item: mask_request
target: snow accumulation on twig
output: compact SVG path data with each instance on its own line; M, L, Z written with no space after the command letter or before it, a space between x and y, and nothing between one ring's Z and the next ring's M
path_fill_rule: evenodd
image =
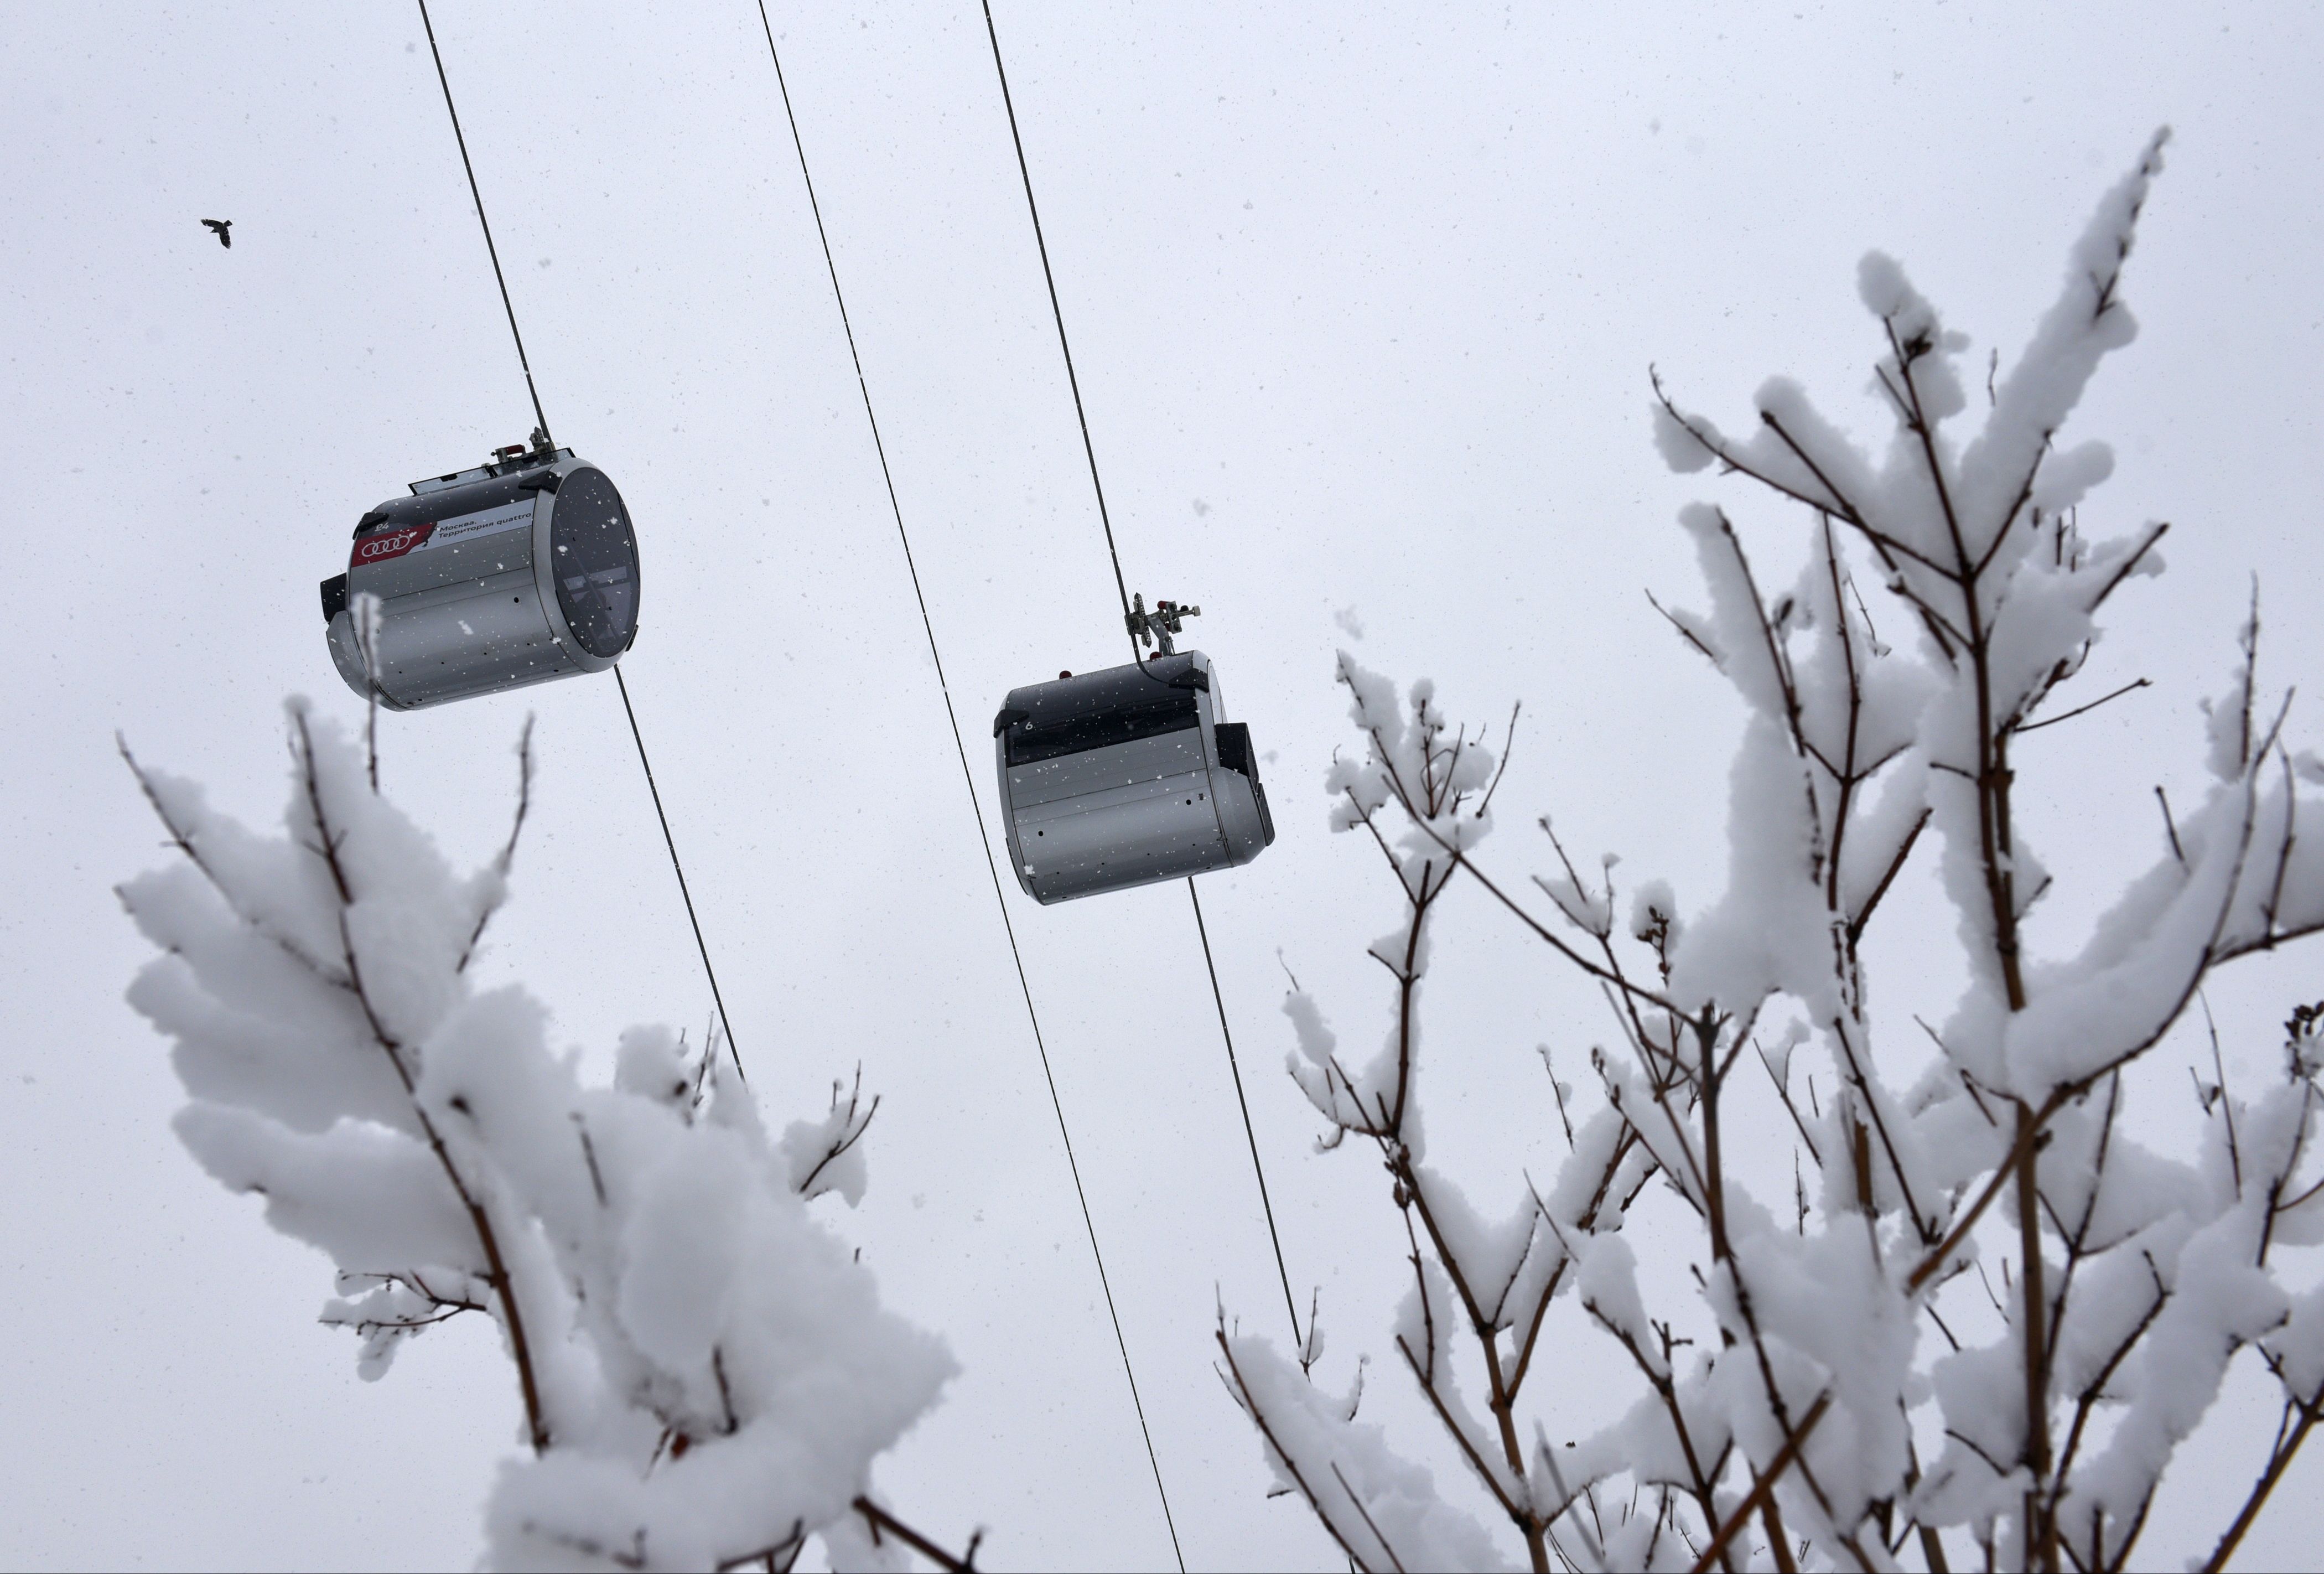
M2207 708L2209 788L2074 956L2037 963L2024 949L2024 920L2052 883L2017 824L2015 738L2095 708L2056 703L2085 665L2107 600L2131 579L2160 572L2161 523L2106 540L2084 535L2079 505L2112 467L2105 446L2055 441L2102 358L2134 337L2121 274L2166 138L2158 134L2071 248L2062 291L1968 437L1960 336L1885 255L1863 261L1858 291L1878 326L1875 383L1895 428L1884 454L1859 449L1789 381L1764 384L1748 436L1731 437L1654 382L1655 441L1674 469L1738 475L1809 511L1805 560L1789 585L1766 584L1729 513L1708 504L1683 511L1709 591L1704 612L1654 606L1733 689L1748 719L1731 778L1725 894L1692 913L1659 882L1635 893L1625 924L1610 858L1593 875L1552 834L1543 913L1477 864L1493 820L1475 801L1499 772L1423 681L1407 691L1341 656L1361 752L1333 766L1333 827L1369 839L1400 886L1400 926L1370 949L1393 978L1390 1031L1369 1061L1344 1056L1318 1002L1293 985L1291 1074L1325 1123L1324 1149L1355 1136L1378 1151L1410 1245L1410 1287L1391 1338L1437 1434L1392 1437L1262 1338L1220 1328L1224 1375L1274 1469L1357 1567L1656 1568L1993 1566L2089 1570L2127 1567L2166 1468L2245 1354L2280 1384L2283 1414L2262 1472L2204 1564L2223 1568L2324 1408L2324 1291L2286 1288L2286 1253L2324 1243L2324 1174L2313 1149L2324 1005L2293 1013L2273 1086L2234 1091L2196 1075L2209 1118L2196 1153L2151 1152L2125 1130L2126 1071L2155 1051L2222 965L2324 928L2323 767L2285 743L2286 711L2256 693L2257 601L2225 696ZM1421 1134L1422 999L1440 898L1464 874L1603 995L1618 1047L1594 1051L1595 1102L1554 1085L1564 1152L1543 1187L1502 1154L1516 1207L1489 1217L1429 1158ZM1970 976L1948 1021L1892 1050L1868 1007L1865 938L1901 869L1931 847ZM1554 1301L1571 1292L1582 1337L1607 1339L1640 1395L1614 1424L1555 1448L1538 1347ZM1793 1160L1774 1199L1731 1131L1738 1064L1765 1070ZM1917 638L1900 649L1876 635L1867 590L1896 603ZM1416 1460L1425 1451L1454 1466L1450 1486Z
M131 917L161 951L132 985L130 1001L173 1042L173 1063L191 1098L175 1127L198 1162L229 1189L263 1196L271 1225L329 1254L339 1273L322 1320L357 1334L364 1377L384 1375L402 1342L471 1312L498 1325L523 1402L530 1456L504 1464L487 1508L487 1560L499 1569L789 1567L815 1536L841 1561L882 1560L881 1536L934 1548L870 1496L872 1462L933 1405L954 1366L941 1344L881 1307L872 1277L806 1203L825 1190L862 1196L863 1133L878 1106L859 1089L772 1141L713 1036L697 1055L661 1027L623 1033L612 1085L585 1086L575 1054L549 1052L543 1008L519 986L476 990L468 966L505 894L531 784L530 727L521 747L517 822L492 864L464 878L385 797L364 749L294 700L290 709L292 790L281 835L257 834L211 810L198 787L124 756L184 860L119 888Z

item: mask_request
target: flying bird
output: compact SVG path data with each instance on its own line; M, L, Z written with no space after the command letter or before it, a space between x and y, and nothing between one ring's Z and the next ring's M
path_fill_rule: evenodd
M206 218L199 221L206 227L214 232L223 246L230 249L232 243L229 230L233 221Z

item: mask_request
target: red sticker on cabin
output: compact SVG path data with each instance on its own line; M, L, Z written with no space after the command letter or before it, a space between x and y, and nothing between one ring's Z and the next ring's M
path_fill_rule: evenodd
M438 527L433 521L412 526L359 538L354 545L349 562L350 568L382 562L405 555L426 542Z

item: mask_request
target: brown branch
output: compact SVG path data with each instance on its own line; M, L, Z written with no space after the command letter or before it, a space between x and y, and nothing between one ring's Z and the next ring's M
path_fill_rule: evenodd
M1513 753L1514 735L1521 707L1521 700L1513 703L1511 718L1506 732L1503 755L1491 782L1476 812L1476 819L1483 818L1507 769Z
M1411 898L1411 893L1401 866L1372 819L1372 810L1366 809L1355 794L1353 786L1343 790L1354 809L1359 819L1371 835L1400 885L1404 886L1407 903Z
M1668 1087L1650 1088L1656 1108L1663 1114L1685 1162L1683 1171L1674 1167L1660 1152L1620 1097L1620 1090L1601 1064L1598 1067L1611 1106L1683 1201L1707 1219L1708 1210L1702 1164L1695 1154L1677 1116L1671 1111L1667 1099Z
M1572 1257L1569 1249L1564 1259L1545 1283L1517 1356L1510 1383L1512 1395L1523 1386L1549 1306ZM1591 1227L1633 1144L1638 1141L1635 1128L1626 1121L1624 1132L1618 1136L1612 1153L1587 1208L1575 1222L1584 1230ZM1562 1249L1564 1244L1555 1218L1528 1178L1526 1182L1542 1217L1558 1236Z
M1672 613L1663 606L1649 589L1645 592L1646 597L1656 612L1667 620L1686 643L1692 646L1717 668L1723 667L1720 656Z
M2289 1200L2278 1200L2273 1210L2278 1216L2293 1211L2316 1197L2319 1191L2324 1191L2324 1177L2320 1177L2317 1181Z
M2188 863L2163 788L2158 783L2153 789L2165 820L2167 837L2175 859L2184 867Z
M1575 1145L1574 1134L1562 1085L1557 1079L1549 1047L1545 1043L1538 1046L1552 1088L1554 1101L1571 1154Z
M2203 1566L2204 1574L2218 1574L2226 1566L2318 1421L2320 1410L2324 1410L2324 1385L2306 1401L2286 1403L2286 1421L2297 1415L2297 1425L2286 1435L2281 1433L2264 1470L2236 1515Z
M322 982L342 990L352 987L347 979L334 976L327 968L290 939L272 931L254 914L245 910L197 848L190 830L178 824L162 802L158 789L129 749L123 736L116 731L116 747L151 807L169 834L171 845L182 854L205 879L239 921L275 945L304 969Z
M1760 1476L1751 1493L1717 1530L1692 1566L1692 1574L1705 1574L1731 1539L1754 1514L1771 1501L1772 1491L1779 1477L1790 1466L1829 1408L1830 1393L1821 1394L1792 1431L1766 1472Z
M434 1316L409 1319L361 1319L350 1322L327 1317L318 1319L323 1325L346 1328L360 1336L383 1331L415 1331L449 1320L466 1311L486 1310L479 1304L447 1305Z
M1718 1514L1712 1479L1705 1474L1678 1398L1666 1352L1659 1370L1628 1331L1618 1327L1593 1302L1584 1301L1584 1310L1624 1347L1663 1403L1677 1438L1691 1477L1690 1488L1709 1525L1717 1522ZM1723 1569L1729 1565L1723 1553L1718 1558Z
M2268 896L2263 907L2262 933L2264 944L2273 946L2283 889L2296 840L2298 801L2293 768L2287 752L2279 745L2275 751L2282 770L2284 807L2284 831L2276 854L2275 867Z
M1239 1391L1246 1412L1258 1426L1269 1449L1282 1463L1320 1521L1353 1565L1370 1574L1370 1565L1360 1558L1325 1510L1288 1451L1283 1448L1240 1372L1222 1326L1214 1330L1214 1338L1220 1347L1232 1377L1234 1389Z
M1907 353L1907 347L1896 338L1893 317L1883 319L1883 327L1897 361L1897 367L1910 405L1905 426L1919 440L1932 485L1950 539L1957 568L1950 575L1961 587L1969 612L1972 634L1978 634L1981 616L1974 595L1979 575L1970 559L1962 527L1944 476L1944 468L1935 447L1933 428L1927 417L1912 369L1919 356Z
M1925 807L1901 844L1879 882L1857 914L1847 921L1847 936L1851 946L1859 940L1873 912L1904 865L1922 831L1929 821L1933 810Z
M1729 471L1742 474L1767 487L1821 512L1834 513L1856 524L1861 519L1855 508L1765 410L1760 412L1762 421L1771 427L1829 493L1829 500L1812 497L1743 462L1723 442L1715 440L1699 424L1678 409L1661 384L1657 369L1650 366L1649 375L1654 393L1665 412L1707 452Z
M2154 1286L2154 1298L2135 1326L2113 1352L2077 1398L2076 1414L2061 1453L2049 1495L2049 1514L2053 1517L2084 1435L2087 1422L2116 1370L2152 1326L2167 1303L2168 1294L2149 1255L2146 1261Z
M1403 1336L1397 1335L1396 1346L1447 1430L1452 1434L1463 1454L1510 1520L1521 1525L1528 1523L1528 1514L1515 1502L1497 1478L1493 1469L1451 1412L1429 1373L1425 1373Z
M1796 749L1810 752L1802 727L1802 709L1790 667L1773 625L1769 621L1747 555L1738 535L1723 509L1714 509L1722 536L1731 551L1738 569L1741 575L1761 632L1770 665L1784 703L1786 723Z
M1817 509L1817 513L1838 515L1860 529L1868 528L1864 514L1852 503L1800 443L1794 440L1775 414L1763 407L1758 412L1760 420L1822 486L1832 499L1831 505L1818 504L1794 491L1788 494ZM1753 479L1781 491L1790 491L1761 473L1741 466L1735 467ZM1941 572L1944 571L1931 561L1926 565Z
M2084 610L2094 613L2124 581L2171 528L2167 522L2157 523L2132 553L2100 588Z
M490 1213L460 1171L430 1116L417 1097L418 1074L406 1061L401 1044L385 1029L364 988L346 914L355 903L350 882L337 853L342 841L333 837L315 765L312 739L304 711L295 712L299 742L295 745L309 803L322 844L318 853L325 861L339 896L338 930L350 984L375 1039L404 1085L416 1122L468 1216L487 1264L487 1279L500 1302L525 1406L530 1439L536 1453L545 1453L552 1441L520 1302Z
M1429 891L1429 865L1423 863L1419 894L1416 897L1407 932L1404 966L1399 970L1396 1097L1390 1124L1399 1134L1408 1106L1415 1035L1415 1020L1421 940L1429 907L1443 886L1440 884L1435 893Z
M2032 1147L2048 1117L2065 1103L2079 1084L2056 1089L2040 1108L2031 1125L2019 1128L2012 1150L1992 1173L1984 1188L1945 1237L1924 1256L1905 1281L1906 1293L1915 1293L1941 1268L2000 1190L2013 1177L2023 1150Z
M2009 538L2016 519L2030 501L2043 462L2052 451L2054 428L2043 429L2034 458L2026 468L2020 485L1983 552L1974 567L1973 577L1981 578ZM2034 515L2034 527L2038 531L2040 514L2038 507Z
M2050 1373L2049 1348L2043 1325L2048 1310L2041 1283L2044 1266L2041 1243L2037 1124L2032 1110L2020 1099L2014 1106L2020 1138L2015 1146L2014 1169L2018 1203L2017 1227L2021 1261L2020 1286L2026 1427L2021 1460L2033 1478L2025 1496L2024 1533L2027 1542L2038 1547L2039 1564L2047 1571L2057 1566L2057 1529L2054 1516L2041 1501L2037 1485L2049 1477L2052 1458L2048 1395Z
M2011 729L2020 736L2069 720L2089 712L2121 696L2152 685L2150 680L2142 677L2094 700L2055 717L2034 722L2019 722Z
M535 718L529 713L520 737L519 748L520 768L519 797L509 836L492 866L496 876L504 880L511 870L520 837L530 809L533 768L531 744ZM489 922L502 904L498 894L479 913L454 971L465 972Z
M591 1136L584 1117L579 1110L570 1111L570 1118L576 1127L598 1206L602 1208L608 1206L609 1199L602 1171Z
M1835 1017L1832 1026L1846 1057L1849 1071L1864 1100L1865 1105L1914 1224L1914 1229L1923 1245L1933 1245L1934 1222L1923 1215L1899 1153L1872 1088L1869 1078L1860 1062L1847 1032L1845 1018Z
M1331 1466L1333 1475L1375 1538L1398 1574L1406 1574L1406 1567L1341 1470L1335 1459Z
M973 1558L982 1532L973 1534L964 1554L955 1557L864 1495L858 1495L851 1505L871 1527L875 1545L884 1531L952 1574L974 1574Z
M1419 829L1450 854L1455 867L1466 870L1486 891L1551 947L1588 975L1610 985L1628 995L1675 1015L1683 1014L1675 1005L1662 995L1632 983L1619 972L1603 968L1565 943L1500 890L1462 849L1454 847L1424 820L1415 819Z
M1796 1129L1806 1145L1811 1155L1821 1168L1823 1162L1820 1151L1803 1119L1797 1112L1796 1106L1788 1090L1787 1078L1778 1081L1775 1069L1764 1051L1755 1042L1753 1047L1778 1093L1780 1100L1793 1119Z
M803 1197L810 1195L815 1181L827 1166L846 1153L866 1133L880 1106L881 1096L876 1094L869 1109L859 1123L854 1117L860 1097L862 1067L859 1060L843 1127L844 1134L841 1140L832 1144L795 1190ZM837 1086L835 1082L833 1105L835 1108Z
M1846 836L1850 824L1849 810L1856 786L1879 767L1876 764L1858 773L1857 758L1864 699L1862 678L1857 667L1853 637L1847 613L1837 546L1829 514L1820 518L1829 579L1834 600L1833 615L1844 667L1848 709L1847 736L1844 753L1848 773L1833 773L1840 783L1840 795L1833 812L1826 881L1827 909L1836 913L1841 912L1842 856ZM1851 949L1858 931L1851 926L1847 931Z
M1702 1056L1701 1106L1703 1125L1703 1168L1701 1175L1714 1258L1722 1263L1733 1263L1732 1246L1726 1227L1723 1163L1720 1115L1720 1074L1714 1063L1717 1026L1707 1005L1701 1020L1693 1024Z
M711 1364L721 1401L724 1433L730 1436L739 1430L741 1424L734 1407L733 1394L724 1361L723 1347L713 1344Z

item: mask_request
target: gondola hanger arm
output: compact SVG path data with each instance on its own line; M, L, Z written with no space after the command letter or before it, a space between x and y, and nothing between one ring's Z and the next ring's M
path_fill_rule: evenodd
M1148 612L1140 592L1133 597L1133 609L1125 615L1125 624L1135 643L1141 639L1148 647L1158 645L1158 653L1166 656L1175 654L1174 637L1183 632L1182 621L1185 617L1200 616L1201 608L1158 598L1153 612Z

